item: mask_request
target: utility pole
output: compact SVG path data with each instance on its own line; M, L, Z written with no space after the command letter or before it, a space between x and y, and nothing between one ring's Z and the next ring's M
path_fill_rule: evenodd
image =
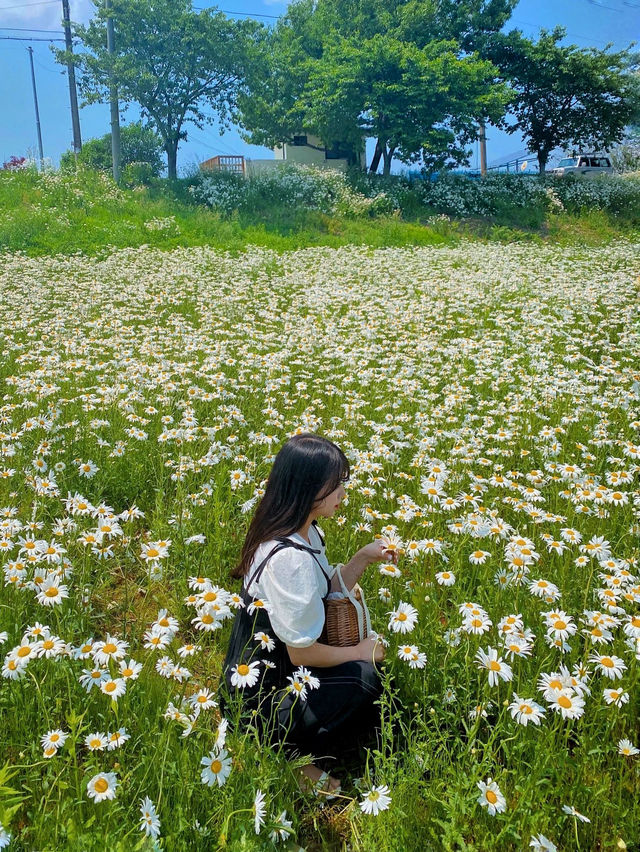
M81 151L82 145L78 107L74 62L69 58L67 62L67 66L73 133L73 148L76 155ZM70 13L69 0L62 0L63 14L63 22L65 35L66 54L70 55L73 51L70 21Z
M40 121L36 85L33 58L33 49L30 45L27 49L29 53L31 70L32 81L36 120L37 134L39 151L40 165L40 169L43 170L44 164L43 148L42 141Z
M480 161L480 168L481 176L485 177L487 173L486 139L486 129L484 119L482 119L479 124Z
M114 180L119 184L121 176L121 157L119 113L118 100L118 91L113 79L113 74L110 74L110 98L111 132L113 175ZM109 16L106 21L107 31L107 47L109 54L113 55L115 52L115 40L113 23L113 19ZM111 0L105 0L105 9L109 10L111 7Z

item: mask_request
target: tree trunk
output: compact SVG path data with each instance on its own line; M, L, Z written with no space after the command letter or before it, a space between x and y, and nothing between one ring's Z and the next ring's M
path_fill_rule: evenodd
M544 151L538 151L538 156L539 171L541 175L544 175L546 170L546 166L548 159L548 152Z
M376 142L376 146L372 160L369 169L369 173L376 173L383 153L383 146L379 138Z
M168 176L169 180L177 180L177 160L178 140L173 141L169 139L165 144L165 149L167 156L167 160Z
M396 149L391 147L387 150L385 145L383 152L384 162L383 171L383 175L386 176L390 175L390 171L392 162L393 154Z

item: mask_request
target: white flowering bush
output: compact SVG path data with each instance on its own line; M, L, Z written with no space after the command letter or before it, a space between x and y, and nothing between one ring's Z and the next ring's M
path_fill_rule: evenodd
M425 213L440 214L458 218L481 216L499 217L508 220L510 215L529 214L541 221L547 213L575 213L598 209L617 215L640 209L640 181L630 176L626 178L606 176L600 179L558 178L516 174L491 174L484 178L444 173L437 177L378 176L355 171L347 174L334 170L287 164L246 177L224 172L212 172L199 176L191 191L195 199L226 216L236 211L248 213L267 208L281 207L291 210L314 210L353 217L370 217L395 214L417 215L423 218Z
M328 214L337 213L348 216L363 217L390 214L399 206L385 192L365 194L352 188L346 175L338 170L301 165L283 164L270 169L256 172L245 177L225 171L208 172L200 176L190 190L196 201L203 203L224 215L231 215L234 211L250 212L264 208L283 207L293 210L317 210Z
M621 177L604 175L596 178L586 179L569 176L565 178L549 178L554 192L567 210L573 212L584 210L602 210L615 214L636 212L640 211L640 178L631 174Z
M615 214L625 214L640 210L640 180L633 175L617 176L605 176L595 179L514 174L490 174L482 179L476 176L443 173L437 177L395 176L385 178L375 175L352 175L351 180L361 193L372 197L383 188L393 205L405 212L418 212L425 209L455 217L510 215L509 211L569 212L573 213L591 210L600 210Z

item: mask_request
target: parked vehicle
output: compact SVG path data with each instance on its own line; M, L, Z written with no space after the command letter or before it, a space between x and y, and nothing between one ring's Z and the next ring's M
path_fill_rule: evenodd
M603 174L613 174L613 169L610 158L605 155L579 154L580 155L562 158L557 166L549 171L554 176L578 175L588 177L594 177Z

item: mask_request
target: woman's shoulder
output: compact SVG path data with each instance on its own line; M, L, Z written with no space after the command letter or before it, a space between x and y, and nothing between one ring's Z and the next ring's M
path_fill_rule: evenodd
M264 560L268 558L268 566L279 565L287 565L306 564L314 559L311 552L305 548L301 541L296 538L285 537L281 539L274 539L263 542L259 545L254 556L253 565L256 567Z

